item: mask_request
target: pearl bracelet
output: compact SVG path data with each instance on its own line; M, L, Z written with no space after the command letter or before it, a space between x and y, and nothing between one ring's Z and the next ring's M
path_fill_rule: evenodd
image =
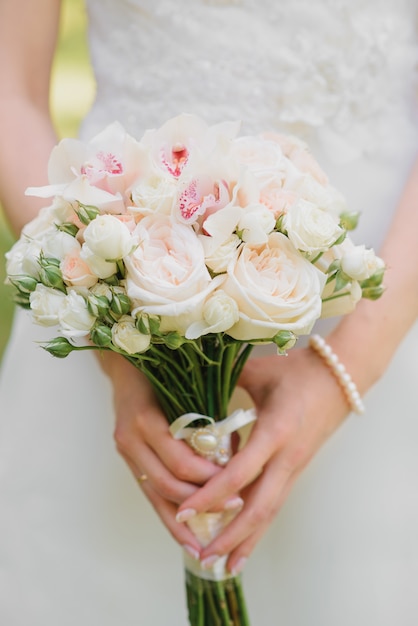
M364 413L365 408L357 388L351 377L332 349L320 335L312 335L308 343L314 351L323 359L334 375L342 389L345 395L351 410L358 414Z

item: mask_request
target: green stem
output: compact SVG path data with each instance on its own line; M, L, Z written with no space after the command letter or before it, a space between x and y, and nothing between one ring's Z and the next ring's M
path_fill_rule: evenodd
M223 625L227 626L231 626L231 619L228 608L228 605L225 592L225 583L218 581L214 581L213 586L216 591L216 595L218 600L219 610L221 617L222 617Z
M241 582L241 578L242 577L238 576L233 579L235 590L235 596L237 600L239 608L240 618L239 626L250 626L250 622L247 610Z
M209 336L201 340L204 351L208 354L209 360L205 367L204 371L206 374L206 403L207 415L214 418L216 420L218 419L216 402L215 399L215 391L217 387L217 382L216 369L218 365L216 361L214 360L217 337L216 338Z
M224 352L222 362L221 376L223 383L221 393L222 419L226 417L231 396L235 386L233 383L233 372L239 350L240 350L241 345L235 342L226 346Z
M204 581L205 589L205 597L207 602L208 614L208 621L205 626L220 626L224 626L229 623L221 621L219 614L220 608L215 601L212 587L210 581Z
M323 299L323 300L321 301L326 302L340 298L346 296L350 294L350 291L344 291L328 297Z
M232 393L236 386L240 375L244 366L250 355L254 347L254 344L247 344L241 351L237 358L236 358L231 378L230 388Z
M192 607L189 604L189 610L192 608L192 614L190 614L190 622L192 626L205 626L204 620L205 616L204 603L204 581L189 572L186 572L186 584L191 593L192 601Z

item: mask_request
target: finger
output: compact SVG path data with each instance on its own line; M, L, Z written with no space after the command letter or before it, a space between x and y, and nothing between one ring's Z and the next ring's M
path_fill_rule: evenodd
M244 507L241 512L202 552L202 560L215 554L221 556L230 553L231 568L242 558L247 558L259 539L265 532L286 498L297 476L297 472L293 473L290 467L284 464L279 457L266 468L264 473L246 490Z
M173 474L180 480L202 485L213 476L219 472L220 468L210 461L196 454L186 442L174 439L169 430L167 422L146 429L145 436L147 442L169 470Z
M189 554L195 558L199 558L201 547L195 536L186 525L177 523L176 518L177 506L173 503L168 501L155 491L151 482L148 478L138 481L141 488L144 493L165 526L172 536ZM135 476L136 468L128 460L127 463Z
M134 442L142 441L151 448L170 472L180 480L198 484L202 484L217 472L218 468L211 462L195 454L185 442L176 440L171 435L167 421L157 406L150 406L136 415L134 419L129 415L120 415L115 431L115 440L119 451L135 461L139 451ZM142 457L138 457L139 464Z
M151 449L139 442L132 442L129 454L125 452L121 454L131 469L136 479L140 480L143 475L146 475L147 481L151 483L154 489L161 497L174 503L179 504L189 497L196 491L197 487L189 483L179 480L171 474L165 466Z
M260 524L254 533L251 534L240 544L236 548L229 551L229 555L226 567L228 571L235 575L239 574L256 546L267 531L272 520L270 522L267 517L264 523ZM290 478L286 486L283 490L277 505L277 509L274 511L273 518L277 516L283 504L286 500L300 472L299 472Z
M265 423L257 422L249 440L244 448L234 455L222 472L217 474L182 504L179 510L189 509L201 512L217 510L221 504L240 492L245 486L254 481L274 453L278 453L286 444L293 431L289 428L288 421L284 419L278 422L279 428L269 424L276 419L274 415L273 420L266 419Z

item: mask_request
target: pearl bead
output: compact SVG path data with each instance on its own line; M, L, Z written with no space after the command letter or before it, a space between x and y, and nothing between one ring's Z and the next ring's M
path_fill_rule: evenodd
M190 441L193 448L198 452L204 456L212 455L216 450L218 446L218 437L212 432L207 428L201 428L203 429L198 429L194 432Z
M310 339L310 345L325 362L332 372L340 385L345 395L351 410L358 414L362 414L365 409L359 393L356 386L351 377L330 346L326 343L324 339L318 335L313 335Z

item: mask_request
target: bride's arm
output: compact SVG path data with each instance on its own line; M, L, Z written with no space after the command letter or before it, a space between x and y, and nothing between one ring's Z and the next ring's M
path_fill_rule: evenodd
M251 437L245 448L234 457L225 469L181 505L180 509L209 510L234 493L241 492L245 501L244 508L232 524L202 552L202 558L230 553L229 567L238 571L283 503L296 478L325 441L341 424L350 411L345 397L327 365L311 348L291 350L287 357L268 357L250 360L240 382L250 392L258 409L259 417ZM412 172L395 214L380 254L388 265L385 279L386 291L379 301L362 301L354 312L343 319L327 340L363 394L380 378L397 348L418 316L418 161Z
M41 205L39 200L25 197L24 192L29 185L41 185L47 183L47 171L46 166L50 152L56 142L56 138L49 114L49 95L50 73L57 38L60 4L59 0L3 0L0 4L0 177L1 202L12 227L17 235L25 223L35 216Z
M0 0L0 198L12 228L17 235L23 226L36 215L43 201L23 195L27 187L47 184L47 163L51 150L56 143L56 137L50 116L49 101L50 73L57 37L60 8L60 0ZM146 380L123 358L115 354L107 354L99 359L102 367L112 381L116 412L115 438L117 447L136 476L146 473L150 478L141 485L164 521L180 543L189 543L196 551L199 546L189 531L175 523L176 506L197 488L188 481L203 482L217 471L211 463L199 458L182 442L175 442L169 434L167 423L157 406Z

